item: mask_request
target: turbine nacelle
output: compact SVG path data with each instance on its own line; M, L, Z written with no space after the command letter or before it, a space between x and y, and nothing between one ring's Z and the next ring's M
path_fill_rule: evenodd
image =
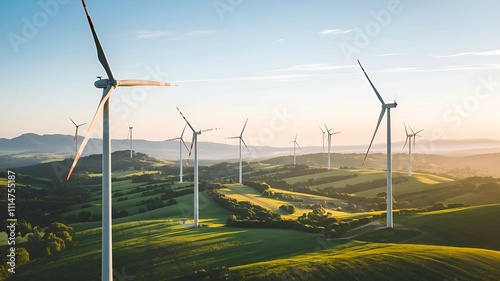
M95 82L94 84L96 88L106 89L109 85L113 85L116 86L116 83L116 81L112 81L108 79L100 79L96 81Z
M397 103L395 102L396 103L386 104L382 105L382 108L395 108L397 107Z

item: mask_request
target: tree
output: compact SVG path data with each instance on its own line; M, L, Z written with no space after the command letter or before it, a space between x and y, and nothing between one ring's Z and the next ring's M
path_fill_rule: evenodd
M21 220L18 224L17 228L22 238L23 237L27 235L27 234L33 232L32 227L30 223L24 220Z

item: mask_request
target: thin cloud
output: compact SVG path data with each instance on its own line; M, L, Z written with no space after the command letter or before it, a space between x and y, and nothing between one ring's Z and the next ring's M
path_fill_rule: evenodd
M216 32L218 31L216 30L194 30L183 33L179 33L168 31L155 31L145 30L141 30L133 33L133 37L138 40L144 40L158 38L166 38L174 40L195 36L199 36L209 34Z
M406 55L406 53L386 53L382 54L378 54L374 56L382 57L393 56L402 55Z
M279 39L278 39L274 41L271 42L272 44L279 43L283 42L284 40L285 39L281 38Z
M357 65L336 65L330 64L318 63L316 64L302 64L280 69L274 70L275 71L321 71L334 70L347 68L351 67L355 67Z
M194 31L190 31L185 34L187 36L197 36L209 34L216 32L218 31L216 30L192 30Z
M319 34L324 35L330 35L345 34L350 32L354 30L352 29L326 29L321 31L320 30Z
M436 56L436 57L441 58L455 57L466 56L499 56L500 54L500 50L490 50L492 51L473 52L465 52L447 55Z
M451 65L443 66L435 68L427 68L429 69L421 68L410 67L392 68L388 68L380 70L379 72L405 73L412 72L433 72L450 71L473 70L481 70L496 69L500 69L500 64L469 64L467 65Z
M140 40L151 39L156 38L167 37L171 37L175 35L175 33L174 32L166 31L156 31L144 30L140 30L133 33L135 39Z

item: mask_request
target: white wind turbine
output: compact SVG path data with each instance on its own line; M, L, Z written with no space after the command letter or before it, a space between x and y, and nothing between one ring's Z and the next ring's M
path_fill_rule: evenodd
M393 228L392 198L392 164L391 141L391 132L390 109L393 108L397 108L397 102L391 103L385 103L381 96L373 84L363 68L361 64L358 59L358 63L369 82L376 95L381 103L381 107L382 107L375 131L372 138L366 154L364 158L363 165L366 160L368 154L381 122L383 118L387 109L387 228Z
M101 114L103 115L103 144L102 167L102 275L101 280L113 280L112 245L112 202L111 193L112 189L111 180L111 145L109 127L110 123L109 116L109 99L112 93L117 87L138 86L170 86L171 83L141 80L116 80L106 57L85 4L84 0L81 1L93 36L97 51L98 59L107 74L107 79L99 79L94 84L96 88L103 89L103 94L95 114L91 122L88 130L74 160L66 179L69 180L74 169L83 152L84 149L90 138L92 132L99 119Z
M324 153L325 149L325 133L327 132L323 131L324 130L320 127L322 126L319 127L322 133L322 143L323 147L322 149L322 153Z
M86 123L78 124L74 122L74 120L69 117L69 118L75 126L75 133L74 137L75 145L75 150L77 154L78 152L78 131L79 127L84 125L88 123Z
M133 148L133 127L129 125L131 124L129 122L128 125L128 129L129 127L127 139L125 139L123 143L127 142L128 140L130 143L130 158L133 158L133 152L132 154Z
M242 184L242 143L244 144L248 151L248 148L242 137L248 121L248 117L239 136L232 137L228 137L228 139L233 139L238 138L239 140L239 183Z
M200 135L204 132L206 132L214 130L218 130L218 128L213 128L202 130L196 131L183 114L177 106L177 109L187 124L193 132L193 136L188 158L190 156L194 145L194 223L194 227L199 227L199 201L198 178L198 143L197 139L199 134ZM188 159L186 164L186 168L189 163L189 158Z
M331 164L331 139L332 135L339 134L340 132L340 131L333 133L331 133L331 129L329 129L325 123L324 125L328 134L328 170L330 170Z
M182 183L183 181L183 177L182 152L182 146L185 145L183 146L187 149L185 150L189 150L186 144L183 139L183 135L187 126L187 124L185 124L185 125L180 136L180 137L169 139L165 140L168 141L180 140L179 141L179 154L180 152L179 161L179 167L180 178L179 182Z
M295 139L291 142L289 143L293 143L294 147L293 145L293 156L294 162L293 160L293 165L296 165L296 145L300 150L301 148L298 143L297 140L298 133L297 132Z
M412 170L412 145L411 141L413 137L413 150L415 150L416 142L415 144L416 138L416 137L423 129L418 131L415 133L410 126L408 126L410 129L412 133L408 133L408 131L405 124L404 124L406 135L406 140L404 145L403 148L404 149L409 140L409 147L408 172L408 176L411 176Z

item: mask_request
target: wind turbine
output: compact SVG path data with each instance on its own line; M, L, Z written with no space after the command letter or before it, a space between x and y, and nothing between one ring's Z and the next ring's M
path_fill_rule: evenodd
M297 141L297 139L298 133L297 132L295 139L293 140L295 141L289 142L294 144L293 151L294 160L293 165L296 165L296 146L300 149L301 149Z
M187 124L193 132L193 136L189 153L189 157L190 155L194 145L194 203L194 227L199 227L199 199L198 192L199 194L198 185L198 140L197 142L198 135L200 135L204 132L206 132L214 130L218 130L218 128L213 128L202 130L196 131L183 114L177 106L177 109ZM187 167L189 162L189 158L187 159L186 166Z
M102 167L102 275L101 280L113 280L112 245L112 202L111 193L112 189L111 180L111 145L109 127L110 123L109 116L109 99L112 93L117 87L138 86L171 86L171 83L141 80L116 80L109 64L99 40L84 0L81 1L93 36L97 51L98 59L107 74L107 79L99 79L94 84L96 88L103 89L103 93L95 114L90 124L87 132L74 160L67 177L69 179L89 140L92 132L99 119L101 114L103 115L103 144Z
M242 184L242 143L244 144L248 151L248 148L245 142L244 141L242 136L248 121L248 117L239 136L231 137L226 138L229 139L233 139L238 138L239 140L239 183Z
M128 140L130 143L130 158L133 158L133 152L132 154L133 144L133 127L129 125L131 124L129 123L128 122L129 129L127 139L125 139L123 143L127 142Z
M78 124L74 122L74 120L69 117L69 118L75 126L75 134L74 138L75 144L75 150L77 154L78 152L78 131L79 127L84 125L87 123Z
M187 151L188 150L189 150L186 144L183 139L183 135L187 126L187 124L185 124L184 129L183 129L181 134L180 137L169 139L165 140L168 141L180 140L179 141L179 154L180 152L179 161L179 168L180 178L179 182L182 183L183 181L183 177L182 152L182 146L183 144Z
M406 140L404 145L403 148L404 149L409 140L409 153L408 166L409 164L408 172L408 176L411 176L412 168L411 157L412 159L412 145L411 141L413 137L413 150L415 150L415 145L416 137L423 129L415 133L410 126L408 126L410 129L412 133L408 133L408 131L405 124L404 124L406 135Z
M323 131L324 130L320 127L322 126L319 127L322 133L322 145L323 143L322 153L324 153L325 147L325 133L327 132Z
M375 93L381 103L382 108L380 114L377 125L366 154L364 158L363 165L367 157L372 144L385 113L387 110L387 228L393 228L392 198L392 164L391 141L391 133L390 110L392 108L397 108L397 102L391 103L385 103L381 96L373 84L363 68L361 64L358 59L358 63L371 86Z
M328 170L330 170L331 164L330 158L331 152L331 136L336 134L340 133L340 131L333 133L331 133L331 129L327 128L326 123L324 125L328 134Z

